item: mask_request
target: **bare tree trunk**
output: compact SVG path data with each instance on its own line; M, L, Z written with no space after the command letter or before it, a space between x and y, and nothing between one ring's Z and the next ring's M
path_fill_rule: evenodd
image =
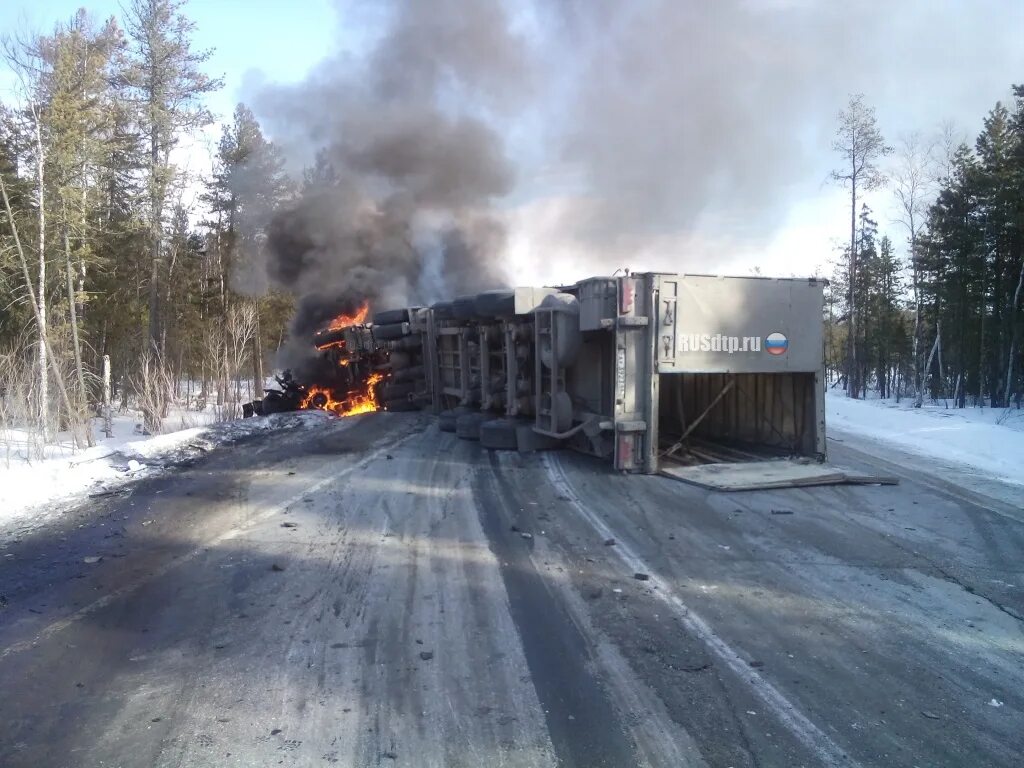
M923 403L924 374L921 364L921 356L920 351L922 306L919 281L920 281L916 233L914 229L914 220L912 216L911 220L911 250L913 295L915 307L914 324L912 344L912 356L914 371L914 383L916 388L915 397L915 407L921 407Z
M1024 286L1024 259L1022 259L1021 268L1013 300L1009 308L1009 316L1013 329L1007 363L1007 368L1004 392L1004 407L1009 408L1013 381L1014 358L1019 341L1019 323L1015 322L1013 316L1019 307Z
M39 305L31 277L27 258L20 239L20 235L15 221L2 174L0 174L0 197L3 201L19 261L38 329L45 329L45 318L41 317L38 309ZM41 359L48 361L53 370L54 378L64 405L68 413L72 412L71 402L55 359L49 346L49 341L46 333L40 333Z
M36 312L40 337L38 349L39 371L39 422L42 428L44 441L49 439L52 433L49 409L48 354L48 333L46 295L45 211L44 165L45 158L41 135L39 114L33 106L35 132L37 193L38 208L37 215L38 237L38 282Z
M935 355L939 345L939 339L940 335L939 324L937 323L936 337L929 353L926 364L923 370L923 380L926 382L931 371Z
M107 438L113 437L112 426L111 403L111 382L110 357L106 353L103 357L103 411L104 433Z
M255 326L253 336L253 381L254 399L260 397L262 392L264 377L263 370L262 347L260 320L260 308L259 297L254 298L254 309L255 313L254 322Z
M151 262L148 309L149 313L149 325L148 330L151 349L158 353L162 352L162 340L160 330L160 292L159 288L161 273L162 247L162 233L161 228L163 208L163 197L161 191L162 180L158 179L159 169L159 149L158 128L154 125L151 130L150 143L150 202L151 206L150 217L150 241L149 245Z
M857 323L856 300L857 260L856 245L856 170L854 161L854 174L851 180L851 229L849 263L849 270L848 342L847 389L848 397L856 399L859 395L859 372L857 366L857 349L856 345Z
M79 392L83 405L88 401L87 392L84 377L78 322L78 304L74 284L75 276L71 253L70 239L68 228L66 207L62 202L62 211L64 215L62 230L66 272L66 282L69 304L69 316L72 334L73 350Z

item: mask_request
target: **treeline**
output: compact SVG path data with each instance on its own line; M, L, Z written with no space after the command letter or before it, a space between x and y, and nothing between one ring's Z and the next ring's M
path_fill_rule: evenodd
M949 129L933 143L912 135L893 148L883 142L871 110L856 96L841 115L836 147L845 163L833 176L851 189L851 241L839 257L828 300L826 355L835 386L844 386L853 398L872 388L883 397L913 396L919 406L926 399L945 400L958 406L1020 407L1024 376L1024 86L1015 86L1012 110L999 102L989 113L973 146L952 141ZM906 259L899 259L891 237L881 236L871 209L859 202L862 191L887 185L895 199L900 240L906 242ZM882 169L885 156L893 158L885 174Z
M109 356L115 400L142 408L148 429L157 430L172 398L183 398L185 383L198 382L192 405L215 404L226 417L236 414L242 380L262 382L264 361L280 342L292 300L248 279L262 258L262 223L290 189L278 152L264 137L251 111L240 105L219 141L211 178L198 179L188 172L183 142L213 122L205 101L222 83L203 72L210 54L191 45L192 26L177 0L131 0L122 17L97 24L83 10L48 34L5 38L3 54L17 81L16 97L0 104L0 425L26 427L45 440L59 429L71 429L79 444L92 444L90 421L101 398L104 356Z

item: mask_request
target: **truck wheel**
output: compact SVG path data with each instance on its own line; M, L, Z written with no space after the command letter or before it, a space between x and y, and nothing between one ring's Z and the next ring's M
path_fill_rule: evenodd
M381 388L380 393L382 400L392 400L400 398L404 398L416 391L416 384L413 382L388 382Z
M516 450L518 445L517 436L517 423L509 419L493 419L482 424L479 431L479 438L482 446L489 449L506 450Z
M421 351L423 341L421 334L411 334L392 342L395 350L416 351Z
M517 434L517 447L520 452L525 452L547 450L555 449L560 447L561 441L551 437L534 432L530 424L521 424L516 428Z
M477 318L476 305L476 296L462 296L455 299L451 302L452 306L452 313L456 319L465 320L471 320Z
M406 368L411 364L411 357L408 352L402 351L395 351L390 354L388 359L392 370L395 371Z
M484 422L491 420L492 415L476 412L459 415L456 420L456 434L459 438L473 440L479 440L480 436L480 428Z
M475 308L476 314L486 317L507 317L515 315L515 296L513 291L507 290L493 290L479 293L475 300Z
M406 307L400 309L395 309L378 312L373 315L373 325L385 325L409 322L409 311Z
M440 413L438 424L440 431L452 433L456 432L456 422L458 415L454 410L445 410Z
M453 310L451 301L444 301L435 303L431 306L435 319L442 320L449 320L454 318Z
M405 336L409 333L409 325L405 322L393 324L374 326L372 330L375 339L383 341L390 340L399 339Z
M424 378L425 368L421 365L417 365L411 367L403 368L395 372L391 379L396 382L405 382Z

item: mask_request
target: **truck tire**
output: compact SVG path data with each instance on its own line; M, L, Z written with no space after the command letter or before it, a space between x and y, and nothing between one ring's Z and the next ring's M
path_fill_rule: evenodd
M454 318L451 301L443 301L433 304L431 308L433 312L435 319L442 320L449 320Z
M373 325L387 325L409 322L409 311L406 307L400 309L384 310L373 315Z
M515 315L515 296L512 290L493 290L479 293L475 300L475 310L477 315L485 317L507 317Z
M440 431L452 433L456 432L456 422L458 415L454 410L444 410L439 415L439 419L438 424Z
M406 398L415 392L417 385L413 382L398 382L392 381L383 385L380 390L381 399L385 401L401 398Z
M480 445L488 449L505 450L516 450L518 446L517 435L517 422L510 419L494 419L481 424L479 432Z
M463 320L471 320L477 318L476 305L476 296L462 296L455 299L451 302L453 315L456 319Z
M561 446L561 441L538 433L534 431L531 425L527 424L522 424L517 427L517 447L520 452L526 452L557 449Z
M392 377L392 381L397 382L406 382L424 378L425 371L424 366L419 365L409 367L400 369L394 372Z
M472 412L458 416L456 420L456 434L459 438L473 440L480 440L480 429L483 423L493 418L493 415L477 412Z
M422 350L422 338L421 334L411 334L391 342L394 350L417 351Z
M410 329L407 322L401 322L401 323L373 326L373 334L375 339L383 341L398 339L408 335Z
M395 351L390 353L388 360L391 368L394 372L408 367L411 363L411 357L407 351Z

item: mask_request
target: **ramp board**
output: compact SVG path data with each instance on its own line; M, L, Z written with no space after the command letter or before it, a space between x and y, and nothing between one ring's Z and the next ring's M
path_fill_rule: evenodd
M661 466L660 474L711 490L732 491L759 490L837 484L878 484L893 485L898 483L898 478L868 475L832 466L825 463L803 462L792 460L768 460L748 462L716 463L691 466Z

